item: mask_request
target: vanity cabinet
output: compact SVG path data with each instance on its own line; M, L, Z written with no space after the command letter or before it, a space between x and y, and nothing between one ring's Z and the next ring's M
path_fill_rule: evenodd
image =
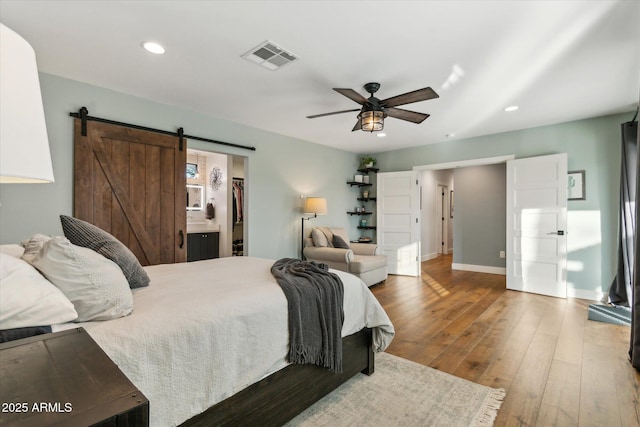
M219 256L219 232L196 232L187 234L187 262L218 258Z

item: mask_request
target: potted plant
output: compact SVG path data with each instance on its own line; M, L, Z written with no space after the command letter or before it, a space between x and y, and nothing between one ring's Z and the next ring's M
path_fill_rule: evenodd
M370 155L364 155L360 160L360 168L364 169L367 168L371 168L375 166L376 164L376 159Z

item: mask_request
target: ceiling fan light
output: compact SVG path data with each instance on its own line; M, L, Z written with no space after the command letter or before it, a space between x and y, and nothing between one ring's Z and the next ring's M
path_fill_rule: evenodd
M361 130L367 132L375 132L383 130L384 126L384 113L381 111L363 111L359 117L361 121Z

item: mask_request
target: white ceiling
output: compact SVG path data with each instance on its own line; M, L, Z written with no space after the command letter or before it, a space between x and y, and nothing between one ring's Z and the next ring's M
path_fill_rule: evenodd
M378 152L635 110L640 92L640 1L163 1L0 1L0 21L26 38L34 46L41 71L195 111L261 129L355 152ZM376 96L383 99L430 85L441 97L400 107L432 115L419 125L390 118L385 119L385 139L362 131L352 132L357 112L312 119L304 116L360 107L331 88L351 88L368 97L361 86L372 81L382 85ZM268 39L301 59L273 72L240 58L242 54ZM165 45L166 54L158 57L141 49L142 41L153 40ZM508 114L502 108L514 104L521 108Z

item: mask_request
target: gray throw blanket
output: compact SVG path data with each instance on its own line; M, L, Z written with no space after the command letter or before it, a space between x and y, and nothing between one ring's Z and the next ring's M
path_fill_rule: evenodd
M344 319L343 304L344 294L342 282L336 274L328 272L325 266L311 262L288 258L283 258L273 264L271 272L282 289L288 301L290 346L288 358L289 363L304 364L313 364L327 368L334 372L342 372L342 347L341 332Z

